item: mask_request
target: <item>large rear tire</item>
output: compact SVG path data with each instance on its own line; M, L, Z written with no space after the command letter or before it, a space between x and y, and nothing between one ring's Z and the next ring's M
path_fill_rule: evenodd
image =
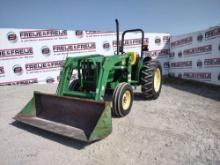
M113 115L117 117L123 117L129 114L130 111L133 103L133 90L131 86L127 83L124 82L119 84L114 91L113 95L112 104L113 105L112 108Z
M162 71L160 63L157 61L150 60L145 62L144 65L143 69L141 73L141 86L142 92L145 98L148 99L157 99L159 96L161 91L162 83Z

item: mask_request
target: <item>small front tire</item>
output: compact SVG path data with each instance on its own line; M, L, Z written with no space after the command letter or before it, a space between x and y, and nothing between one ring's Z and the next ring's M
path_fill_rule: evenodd
M113 114L117 117L123 117L129 114L133 103L133 90L131 86L127 83L123 82L125 83L120 83L116 88L113 94L113 98L112 102L113 106L112 108Z

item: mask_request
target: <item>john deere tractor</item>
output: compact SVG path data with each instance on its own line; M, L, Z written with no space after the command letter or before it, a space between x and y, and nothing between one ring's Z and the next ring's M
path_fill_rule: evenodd
M144 44L144 33L142 29L137 29L127 30L122 33L121 41L119 44L119 24L116 18L117 49L116 53L110 56L106 56L97 54L77 57L67 57L60 74L60 81L58 85L56 94L47 94L38 92L34 92L34 96L14 119L30 125L59 134L72 138L84 141L89 142L101 139L110 134L112 130L112 114L117 117L123 117L129 114L131 110L134 96L132 86L141 86L141 90L145 99L157 99L161 90L161 82L162 72L161 67L158 61L153 60L149 57L144 57L143 51L148 51L148 46ZM124 52L124 46L125 34L134 32L141 32L141 52L139 56L136 52ZM105 94L108 89L113 90L112 103L104 99ZM71 81L71 77L74 70L78 75L76 80Z

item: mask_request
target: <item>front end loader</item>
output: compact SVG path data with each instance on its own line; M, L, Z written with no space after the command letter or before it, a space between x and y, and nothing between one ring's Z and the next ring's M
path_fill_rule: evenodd
M119 40L119 26L118 21L116 18L117 50L115 54L110 56L105 56L97 54L84 56L71 57L67 57L60 74L60 80L57 89L56 94L47 94L38 92L34 92L34 96L27 104L20 113L15 116L15 120L52 132L75 139L87 142L95 141L103 138L109 135L112 130L112 115L119 117L125 116L130 112L133 102L134 95L132 86L140 86L145 99L156 99L160 95L162 72L161 67L158 61L153 60L149 57L145 57L143 52L148 50L148 46L144 44L144 33L142 29L137 29L127 30L122 33L121 42ZM124 52L124 40L126 33L139 32L141 33L141 52L139 56L136 52ZM112 104L104 99L107 89L114 91L112 97ZM72 81L71 78L73 72L77 72L78 78Z

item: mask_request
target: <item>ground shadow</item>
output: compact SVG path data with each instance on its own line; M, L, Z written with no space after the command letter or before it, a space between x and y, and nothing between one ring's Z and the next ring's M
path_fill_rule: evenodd
M198 95L211 99L218 101L220 101L220 86L212 85L200 82L198 82L190 80L186 80L175 78L166 78L164 81L164 86L168 86L173 88L187 92Z
M134 101L148 101L149 100L149 101L153 99L147 99L146 99L142 93L134 90L134 91L133 95L134 94L133 98L134 96ZM109 92L105 94L104 100L107 101L111 102L112 100L113 92Z
M57 134L43 130L42 129L31 126L17 121L15 121L10 124L20 129L22 129L34 134L50 140L52 140L59 143L64 145L70 147L80 150L85 148L87 146L93 143L89 143L88 143L73 139ZM92 142L94 143L96 142Z
M134 100L137 101L150 101L154 99L150 99L152 98L146 99L143 94L144 93L138 92L134 92Z

